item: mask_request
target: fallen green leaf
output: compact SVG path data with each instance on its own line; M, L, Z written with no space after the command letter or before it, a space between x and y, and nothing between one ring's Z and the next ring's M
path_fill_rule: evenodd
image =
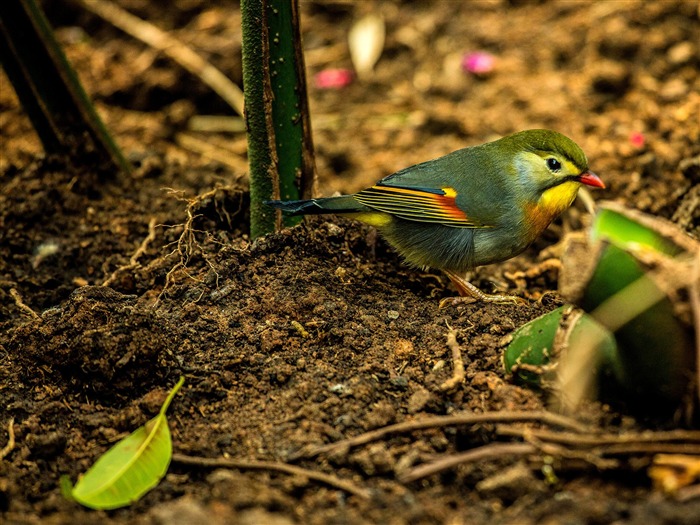
M539 385L545 368L551 361L555 335L564 310L571 307L562 306L529 322L517 330L514 334L511 342L506 349L503 356L503 362L506 372L513 375L519 381L533 385Z
M172 443L166 415L167 410L173 398L184 382L184 377L181 377L166 399L157 416L119 442L98 459L95 463L80 479L71 492L72 498L88 508L107 510L126 506L138 500L161 480L168 468L172 454Z
M565 305L533 320L523 326L514 333L512 340L504 352L503 362L506 372L513 374L517 381L536 386L544 386L545 381L554 381L555 371L553 367L563 349L575 346L579 342L595 335L596 348L595 371L609 371L617 375L617 348L615 340L611 334L589 316L573 309L572 305Z

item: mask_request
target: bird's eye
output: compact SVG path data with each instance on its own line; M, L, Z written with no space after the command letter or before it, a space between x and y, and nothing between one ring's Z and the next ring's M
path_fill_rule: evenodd
M555 158L551 157L546 159L546 163L548 168L552 171L558 171L562 168L561 163Z

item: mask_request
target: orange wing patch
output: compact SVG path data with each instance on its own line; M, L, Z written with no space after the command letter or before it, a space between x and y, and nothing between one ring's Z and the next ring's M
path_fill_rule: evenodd
M466 228L476 228L484 226L469 218L464 211L457 206L456 200L457 192L452 188L448 187L440 189L400 187L378 184L356 194L355 199L362 204L371 208L406 220L441 224L449 227Z

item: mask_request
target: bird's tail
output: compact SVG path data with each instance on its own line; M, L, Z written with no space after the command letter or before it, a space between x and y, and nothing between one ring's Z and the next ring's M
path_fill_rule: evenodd
M360 213L369 211L369 208L357 202L352 195L322 198L306 200L284 201L275 200L271 201L265 201L267 205L277 209L281 209L286 215L292 216L318 214L327 214Z

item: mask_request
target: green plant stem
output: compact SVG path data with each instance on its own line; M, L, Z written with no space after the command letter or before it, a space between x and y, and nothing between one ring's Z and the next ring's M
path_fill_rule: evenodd
M130 166L108 133L59 45L45 16L35 0L9 0L0 2L0 60L38 134L46 153L68 154L75 164L97 164L104 171L130 171Z
M271 0L266 3L268 28L270 75L275 144L277 150L280 187L279 199L292 200L302 198L311 198L311 185L313 174L313 154L301 39L299 27L298 0ZM294 216L288 220L298 220Z
M269 55L267 48L267 25L265 19L266 15L263 0L241 0L242 28L242 58L245 101L245 117L247 126L251 209L251 237L254 238L275 230L277 214L263 202L273 198L275 187L279 188L276 156L274 146L274 138L270 136L272 114L266 108L270 106L272 97L269 81L269 76L265 57Z
M263 203L268 199L311 198L314 176L313 153L299 25L297 0L241 0L243 42L243 74L245 94L245 110L248 133L248 144L251 204L251 236L254 238L272 231L281 224L281 216Z

